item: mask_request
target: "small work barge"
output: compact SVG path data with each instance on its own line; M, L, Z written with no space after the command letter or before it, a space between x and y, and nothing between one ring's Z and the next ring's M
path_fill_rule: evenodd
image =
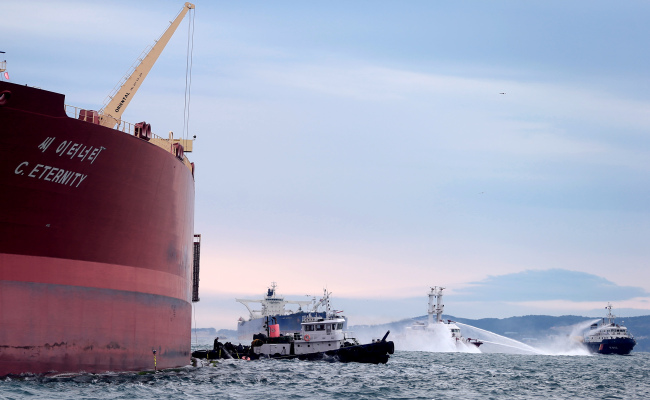
M196 359L205 359L209 360L226 359L243 359L248 360L249 358L250 346L244 346L240 344L236 346L230 342L223 343L219 342L218 337L214 341L214 345L212 350L197 350L192 353L192 357Z
M250 346L242 346L236 349L248 353L242 356L238 351L234 356L231 350L225 351L225 346L218 346L215 342L215 349L208 351L196 351L191 355L196 358L241 358L253 360L264 358L337 361L341 362L380 363L386 363L394 350L394 342L386 340L390 332L386 332L382 339L375 340L367 344L360 344L357 339L343 330L345 319L332 312L329 303L329 294L325 292L327 311L325 317L308 315L303 317L301 324L301 331L288 335L280 335L280 325L272 318L266 324L266 333L256 334Z

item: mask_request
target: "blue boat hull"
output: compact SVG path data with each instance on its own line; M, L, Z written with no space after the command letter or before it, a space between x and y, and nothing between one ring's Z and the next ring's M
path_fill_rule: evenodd
M636 341L632 338L617 338L613 339L603 339L602 341L598 342L585 343L590 351L594 353L605 354L614 354L625 355L630 353L636 344Z

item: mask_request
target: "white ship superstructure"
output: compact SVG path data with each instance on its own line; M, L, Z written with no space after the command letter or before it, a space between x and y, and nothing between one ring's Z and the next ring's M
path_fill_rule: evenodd
M311 300L305 300L301 301L297 300L287 300L282 296L277 294L276 289L277 285L276 282L272 282L271 288L268 288L266 296L261 299L234 299L246 307L249 312L249 321L259 318L263 318L269 316L277 316L294 314L302 311L302 308L314 303L314 305L311 309L312 313L321 303L316 303L315 298ZM292 310L286 309L286 305L298 305L297 310ZM251 304L261 304L261 309L255 310L251 308Z
M408 327L406 333L412 340L418 331L419 332L430 334L434 337L438 337L441 332L439 328L443 328L443 335L449 335L458 348L467 345L472 345L478 347L483 343L477 339L464 338L459 327L451 320L444 321L442 315L444 311L443 296L444 287L438 286L433 286L428 295L428 319L426 324L422 322L415 321L412 326Z

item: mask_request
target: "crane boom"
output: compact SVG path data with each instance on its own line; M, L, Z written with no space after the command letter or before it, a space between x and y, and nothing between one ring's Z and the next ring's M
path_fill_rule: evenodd
M124 82L115 93L110 97L110 101L98 112L99 116L99 122L102 126L113 127L121 121L121 116L153 66L172 36L182 20L189 10L195 8L194 4L186 2L180 12L167 29L135 68L131 74L124 79Z

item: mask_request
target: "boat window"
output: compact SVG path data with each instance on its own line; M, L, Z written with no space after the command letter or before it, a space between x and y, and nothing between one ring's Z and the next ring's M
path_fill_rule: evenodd
M325 325L324 324L320 324L316 325L316 331L321 331L325 330Z
M306 331L313 331L314 329L314 325L306 325L304 326L305 330Z
M342 330L343 328L343 323L338 323L338 328L336 329Z

